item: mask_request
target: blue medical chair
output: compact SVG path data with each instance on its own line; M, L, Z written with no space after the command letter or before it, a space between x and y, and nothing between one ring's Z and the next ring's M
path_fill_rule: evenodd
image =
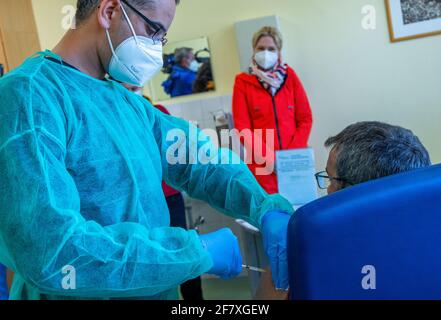
M359 185L318 200L300 209L290 221L288 240L288 253L291 295L292 300L377 300L441 299L441 165L431 167L378 180Z

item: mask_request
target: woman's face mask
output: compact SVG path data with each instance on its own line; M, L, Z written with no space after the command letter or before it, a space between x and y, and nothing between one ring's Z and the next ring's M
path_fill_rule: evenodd
M111 77L121 82L130 84L139 87L143 87L163 66L163 48L162 43L155 43L152 39L145 37L136 35L132 24L123 6L121 5L122 11L127 20L133 36L124 40L115 50L108 30L106 32L109 44L112 51L112 57L109 65L108 72Z
M254 58L259 67L260 67L264 70L268 70L274 67L278 61L279 57L277 52L270 51L268 50L263 50L265 51L260 51L256 53Z

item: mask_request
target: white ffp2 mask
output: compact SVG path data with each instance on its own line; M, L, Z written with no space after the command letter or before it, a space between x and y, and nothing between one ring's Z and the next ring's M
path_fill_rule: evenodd
M125 40L114 50L108 29L106 32L109 44L112 51L112 57L110 63L108 72L111 77L121 82L139 87L143 87L163 66L163 50L162 43L155 43L152 39L145 37L137 36L131 23L122 5L121 7L123 12L131 29L133 36Z
M279 57L278 58L278 53L265 50L266 51L261 51L257 53L256 53L254 58L256 62L262 69L266 70L270 69L274 67L278 61Z

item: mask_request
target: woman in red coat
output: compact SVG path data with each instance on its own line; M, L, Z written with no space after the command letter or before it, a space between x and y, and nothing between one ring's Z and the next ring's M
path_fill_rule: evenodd
M278 192L276 175L275 170L267 171L261 169L266 168L274 168L275 158L275 151L308 147L308 142L313 122L311 108L305 91L301 82L292 68L281 61L282 39L278 30L272 27L264 27L254 35L253 40L254 55L249 73L243 73L237 76L234 89L233 108L235 127L240 131L248 128L253 132L252 139L244 137L242 141L248 154L252 154L252 162L249 166L259 183L268 193L273 194ZM272 130L275 141L266 141L267 130ZM254 150L257 143L263 147L264 152ZM262 160L266 158L267 164L262 164ZM262 154L262 159L258 159L258 154ZM263 135L257 133L262 129ZM268 154L264 151L268 149Z

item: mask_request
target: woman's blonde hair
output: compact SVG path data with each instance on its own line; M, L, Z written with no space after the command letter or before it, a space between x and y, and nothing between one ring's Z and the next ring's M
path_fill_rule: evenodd
M279 51L281 51L283 46L283 39L281 34L277 28L269 26L265 26L256 33L254 34L252 42L254 50L257 46L257 45L261 38L268 36L272 38L274 41Z

